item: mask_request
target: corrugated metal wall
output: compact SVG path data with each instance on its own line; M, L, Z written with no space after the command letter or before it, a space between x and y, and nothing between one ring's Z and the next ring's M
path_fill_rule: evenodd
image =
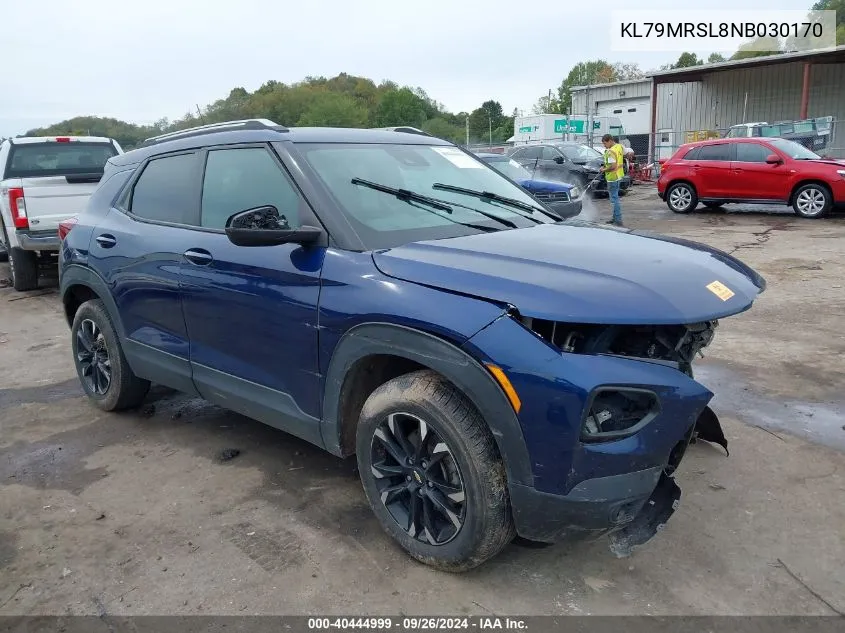
M801 94L803 79L803 63L794 63L767 67L747 68L706 75L701 82L659 84L657 94L657 129L674 129L678 134L689 130L724 129L738 123L760 121L792 120L800 117ZM808 117L832 116L838 121L845 121L845 64L813 65L811 72L811 86Z
M686 132L707 130L726 131L730 126L744 122L790 120L800 118L801 96L803 80L803 61L788 64L742 68L705 75L701 81L659 84L657 92L657 130L670 130L675 131L661 155L669 152L685 141ZM811 69L808 117L832 116L834 120L833 139L828 147L832 155L845 156L845 64L814 64ZM596 103L623 102L628 99L651 96L652 87L650 79L636 82L624 82L591 87L589 91L589 106L595 112ZM579 90L573 93L573 112L581 113L588 111L587 90ZM625 95L620 97L620 90L625 90Z

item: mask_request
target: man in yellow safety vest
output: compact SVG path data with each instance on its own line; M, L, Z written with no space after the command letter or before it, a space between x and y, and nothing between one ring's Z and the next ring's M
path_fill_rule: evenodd
M604 164L601 170L605 176L609 197L613 207L613 218L607 223L619 226L623 226L619 195L620 182L624 176L624 149L619 143L615 142L613 137L609 134L605 134L602 138L602 143L605 148L604 157Z

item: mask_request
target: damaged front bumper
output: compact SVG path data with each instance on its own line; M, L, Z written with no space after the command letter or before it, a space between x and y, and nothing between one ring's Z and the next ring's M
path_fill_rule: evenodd
M708 405L713 393L693 379L688 360L712 339L712 328L706 324L660 328L640 327L564 327L560 324L515 323L516 319L501 319L478 333L467 343L482 360L496 358L522 402L518 417L526 444L533 479L508 482L517 534L525 540L548 543L610 534L612 549L620 556L655 536L676 509L681 492L672 477L690 444L702 439L728 448L718 420ZM677 362L665 357L664 349L678 354Z
M514 516L518 534L527 540L549 543L610 535L610 549L619 557L629 556L634 548L645 543L660 532L679 505L681 490L675 481L674 474L689 445L699 440L717 443L727 449L727 444L718 419L708 406L700 416L697 423L673 449L664 465L623 474L588 479L579 483L567 495L547 494L527 486L510 485Z

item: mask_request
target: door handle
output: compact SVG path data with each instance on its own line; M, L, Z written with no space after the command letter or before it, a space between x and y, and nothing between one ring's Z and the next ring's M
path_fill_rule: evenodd
M211 253L203 249L189 249L182 255L190 262L197 265L207 265L211 263L213 259Z
M116 239L113 235L107 234L101 234L95 238L97 243L104 248L110 248L116 245Z

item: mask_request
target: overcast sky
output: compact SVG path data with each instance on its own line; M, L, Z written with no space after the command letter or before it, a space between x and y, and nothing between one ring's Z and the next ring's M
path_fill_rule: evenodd
M626 53L610 51L610 20L602 4L573 0L449 0L357 0L237 0L120 0L42 0L30 2L3 0L3 33L0 40L6 80L0 90L0 136L12 135L78 115L110 116L137 123L148 123L165 116L172 119L224 96L236 85L252 91L269 79L290 83L311 75L333 76L341 72L421 87L452 111L473 110L489 97L499 100L507 113L516 107L528 111L538 98L557 86L576 62L595 58L639 63L645 71L676 59L679 53ZM763 19L767 9L806 9L810 3L782 0L707 0L715 20L728 8L759 9ZM638 5L616 4L619 8L679 9L678 1L652 0Z

